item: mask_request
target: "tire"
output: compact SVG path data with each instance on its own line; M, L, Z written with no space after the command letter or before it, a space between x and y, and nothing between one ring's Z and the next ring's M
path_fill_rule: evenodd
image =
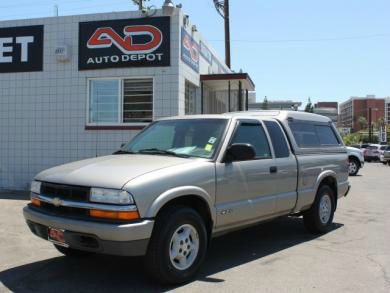
M84 257L89 256L93 254L93 252L84 251L65 247L54 244L54 246L59 252L68 257L72 257L76 258L77 257Z
M176 206L165 209L158 217L151 238L146 256L146 267L152 277L164 284L179 284L187 282L194 278L206 256L208 244L208 237L206 228L204 222L198 213L193 209L181 206ZM191 232L190 236L184 236L186 232ZM178 257L174 257L177 252Z
M349 157L349 175L352 176L356 176L359 171L360 167L360 165L357 159L351 157L350 159Z
M331 227L334 215L335 209L335 195L333 190L327 185L321 185L317 192L316 198L313 204L310 209L303 214L304 225L309 232L316 233L325 233L329 231ZM324 208L323 212L319 211Z

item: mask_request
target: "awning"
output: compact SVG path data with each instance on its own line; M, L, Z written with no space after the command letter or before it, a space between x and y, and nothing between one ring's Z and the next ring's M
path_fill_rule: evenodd
M227 112L248 110L248 98L249 92L255 91L255 84L247 73L229 73L225 74L213 74L201 75L200 77L202 93L201 98L201 105L202 113L213 114Z
M214 88L218 90L228 89L227 86L230 80L231 89L238 90L239 82L241 82L242 90L255 91L255 85L248 73L229 73L227 74L209 74L200 76L200 80L205 84Z

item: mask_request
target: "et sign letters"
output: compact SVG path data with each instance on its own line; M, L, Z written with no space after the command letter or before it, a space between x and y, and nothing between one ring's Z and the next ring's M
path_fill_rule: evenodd
M23 72L42 71L43 63L43 25L38 26L18 27L4 28L0 28L0 73Z

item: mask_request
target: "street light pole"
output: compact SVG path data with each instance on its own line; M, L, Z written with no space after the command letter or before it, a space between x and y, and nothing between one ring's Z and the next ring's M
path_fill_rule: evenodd
M371 144L372 140L372 124L371 126L372 122L372 109L370 106L368 115L369 117L368 116L369 120L368 118L369 122L368 120L369 131L369 141Z
M226 64L230 69L231 67L231 57L230 38L230 15L229 0L225 0L224 11L225 34L225 56Z
M217 0L213 0L216 9L218 13L222 16L224 20L225 34L225 62L228 67L231 68L231 58L230 37L230 13L229 0L223 0L225 1Z

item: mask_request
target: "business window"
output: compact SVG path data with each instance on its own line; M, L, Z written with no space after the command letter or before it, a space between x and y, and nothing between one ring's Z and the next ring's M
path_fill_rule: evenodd
M153 117L153 79L91 79L89 82L89 113L88 122L91 124L119 124L142 123L148 123L152 121Z

